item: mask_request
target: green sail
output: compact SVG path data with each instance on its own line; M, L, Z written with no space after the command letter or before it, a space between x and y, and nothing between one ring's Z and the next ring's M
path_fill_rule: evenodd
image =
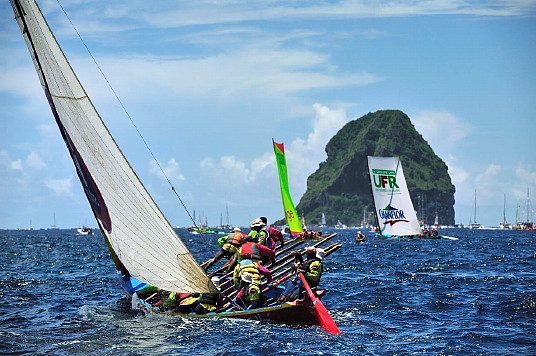
M280 185L283 204L286 220L292 235L303 233L304 230L302 224L299 219L295 206L290 196L288 180L286 160L283 143L277 143L273 140L273 145L276 158L276 162L278 167Z

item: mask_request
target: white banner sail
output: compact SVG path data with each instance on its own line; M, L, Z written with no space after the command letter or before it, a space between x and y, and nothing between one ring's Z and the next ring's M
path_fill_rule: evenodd
M43 88L61 133L67 145L89 202L105 238L118 269L142 281L170 291L191 292L216 292L215 288L157 206L130 166L102 121L59 46L34 0L11 0L15 15L27 44Z
M398 157L376 157L368 156L368 164L376 215L378 220L380 230L379 234L387 236L398 236L417 235L423 233L417 219L409 193L403 171L402 166Z

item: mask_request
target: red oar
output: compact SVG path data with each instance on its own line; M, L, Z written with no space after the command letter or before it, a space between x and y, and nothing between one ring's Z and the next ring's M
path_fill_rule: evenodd
M321 326L327 331L332 334L341 334L342 332L340 331L327 310L320 300L313 292L307 282L303 274L300 272L298 275L302 282L312 302L316 312L319 321Z

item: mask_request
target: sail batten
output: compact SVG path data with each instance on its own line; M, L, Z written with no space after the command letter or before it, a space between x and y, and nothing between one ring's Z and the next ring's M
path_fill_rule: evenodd
M117 257L118 268L139 280L170 291L191 292L215 292L215 288L171 226L145 188L119 148L97 112L54 37L34 0L10 0L22 33L32 57L38 76L63 138L68 148L88 200L113 256Z
M378 232L380 235L393 236L399 236L418 235L422 234L409 193L403 171L402 166L398 157L376 157L368 156L368 163L372 192L380 231Z

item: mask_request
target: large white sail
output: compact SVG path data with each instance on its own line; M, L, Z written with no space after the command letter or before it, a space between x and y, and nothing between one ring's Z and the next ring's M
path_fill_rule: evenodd
M35 1L31 0L10 0L16 17L33 59L35 67L61 133L70 152L83 187L118 269L142 281L170 291L193 292L217 292L214 286L170 225L135 174L105 126L64 55Z
M398 236L417 235L423 233L419 225L408 190L401 163L398 157L376 157L368 156L368 164L376 215L378 219L380 234L389 236L394 235Z

